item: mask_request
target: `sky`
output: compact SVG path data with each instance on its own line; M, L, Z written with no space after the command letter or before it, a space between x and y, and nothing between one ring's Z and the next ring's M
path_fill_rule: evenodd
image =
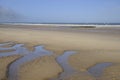
M0 22L31 22L48 23L120 23L120 0L0 0Z

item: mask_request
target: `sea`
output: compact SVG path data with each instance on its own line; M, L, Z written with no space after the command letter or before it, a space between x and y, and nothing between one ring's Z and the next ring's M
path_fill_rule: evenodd
M49 26L47 25L58 26L90 26L103 27L103 26L108 27L112 27L110 26L114 27L112 26L116 27L120 27L120 23L47 23L33 22L0 22L0 25L8 24L13 25L45 25Z
M0 24L69 24L82 25L120 25L120 23L46 23L34 22L0 22Z

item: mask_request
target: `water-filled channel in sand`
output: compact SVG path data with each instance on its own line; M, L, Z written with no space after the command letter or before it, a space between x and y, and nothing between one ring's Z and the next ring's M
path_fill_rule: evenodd
M88 71L92 76L96 77L100 77L102 74L105 68L110 67L108 66L112 66L112 63L108 62L106 62L97 64L96 65L89 68Z
M0 44L0 47L6 46L7 44L7 46L13 44L12 42L5 42L7 43Z
M1 50L15 49L15 51L8 52L0 53L0 57L3 57L15 55L20 55L24 56L14 62L9 66L7 75L8 79L9 80L18 80L18 77L19 69L21 66L23 64L35 59L38 57L40 57L48 55L52 55L52 52L48 51L43 48L43 46L37 46L35 47L35 51L31 52L33 51L30 51L26 48L25 48L23 44L17 44L14 46L9 48L5 48L1 47L8 44L6 44L0 44L0 50Z
M19 59L14 62L9 66L8 73L7 72L8 76L8 80L18 80L18 77L19 69L21 66L23 64L35 59L38 57L40 57L48 55L52 55L52 52L48 51L43 48L43 46L37 46L35 47L35 51L32 52L28 50L28 49L24 47L24 44L17 44L12 47L6 48L2 48L2 46L7 45L9 44L7 43L3 44L0 44L0 50L6 50L15 49L15 51L0 53L0 57L3 57L15 55L23 55L23 57ZM62 67L64 72L62 72L59 76L57 80L62 79L64 79L64 77L69 76L75 72L75 70L69 65L68 61L68 57L73 54L77 52L71 51L67 51L65 52L64 53L64 54L56 58L57 63Z
M62 67L63 71L58 77L57 79L50 79L53 80L62 80L67 77L68 77L76 72L75 69L74 69L69 65L68 60L69 56L75 54L77 52L73 51L67 51L65 52L64 53L64 54L60 56L57 57L56 60L61 67Z
M22 64L23 64L32 60L36 59L36 58L48 55L51 55L53 53L49 51L48 51L43 48L43 46L37 46L36 45L35 50L34 52L30 52L30 53L17 60L13 63L10 65L8 73L9 74L8 79L9 80L19 80L17 79L18 77L18 71Z
M9 56L16 55L20 54L18 55L24 55L29 53L28 49L24 47L23 48L24 44L17 44L12 47L6 48L1 47L8 44L7 43L5 44L0 44L0 51L4 50L8 51L6 50L12 50L8 52L2 52L0 53L0 57L4 57ZM14 50L16 51L11 51Z
M20 65L24 65L23 64L28 62L34 60L39 57L52 55L53 53L51 51L45 50L43 46L36 46L34 51L29 51L26 47L25 49L24 44L17 44L12 47L9 47L5 48L1 46L9 45L9 43L4 43L6 44L0 44L0 51L5 50L10 50L15 49L15 51L5 52L0 52L0 58L3 57L15 55L20 55L24 56L11 63L9 67L8 68L8 72L7 74L8 80L19 80L19 75L18 75L20 67L22 66ZM60 66L63 70L62 74L61 72L60 75L59 74L58 78L49 79L51 80L61 80L74 74L78 72L73 68L73 67L69 65L68 60L69 56L73 55L77 52L73 51L65 51L67 52L63 52L65 53L61 55L56 58L56 61ZM91 75L95 77L97 77L101 76L101 73L102 75L104 69L112 65L112 63L101 63L99 64L98 64L94 66L89 68L88 71L90 74Z

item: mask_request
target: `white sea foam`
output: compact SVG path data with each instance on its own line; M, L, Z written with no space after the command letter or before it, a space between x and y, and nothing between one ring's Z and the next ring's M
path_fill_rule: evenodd
M86 26L90 27L89 26L102 27L120 27L120 24L116 25L107 24L103 25L99 24L53 24L55 23L51 24L47 24L35 23L3 23L1 24L14 25L34 25L38 26L36 25L41 26L63 26L68 27L66 26L70 27L68 26L74 27L78 27L82 26L83 28L83 26L88 27Z

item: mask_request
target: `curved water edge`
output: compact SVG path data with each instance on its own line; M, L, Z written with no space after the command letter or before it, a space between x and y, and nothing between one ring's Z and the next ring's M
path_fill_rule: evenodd
M14 62L10 64L9 68L8 69L8 80L19 80L18 77L19 70L21 66L22 65L39 57L45 56L48 55L52 55L53 53L47 50L45 50L43 46L37 46L35 47L35 51L29 51L26 47L25 49L24 44L17 44L11 47L7 47L7 48L2 47L2 46L9 45L9 43L4 43L6 44L0 44L0 50L10 50L15 49L15 51L5 52L0 52L0 58L3 57L15 55L22 55L24 56L20 58ZM65 78L69 77L74 74L78 72L73 68L73 67L69 65L68 60L69 56L74 54L77 52L73 51L68 51L64 52L64 54L57 57L56 60L57 62L63 70L63 72L59 74L61 75L58 76L58 78L49 79L52 80L63 80ZM112 65L112 63L108 62L103 62L105 63L101 63L94 65L96 66L91 67L88 69L88 73L93 76L96 77L96 78L101 76L105 68L106 68Z
M20 58L14 62L9 65L8 69L8 73L7 74L8 80L18 80L18 75L19 69L21 65L35 59L39 57L45 56L48 55L52 55L53 53L49 51L45 50L43 46L37 46L35 47L35 51L33 51L33 52L28 50L28 49L24 47L24 44L17 44L12 47L4 48L3 46L11 44L12 43L2 43L4 44L0 44L0 50L10 50L15 49L15 51L6 52L2 52L2 54L0 51L0 58L3 57L5 57L15 55L22 55L24 56Z
M70 56L76 53L75 51L67 51L65 52L64 53L64 54L60 56L57 57L56 60L58 64L62 67L63 71L58 77L59 78L53 79L49 79L52 80L63 80L63 79L68 77L75 73L76 72L78 72L70 66L68 62L68 60L69 56Z
M35 59L39 57L45 56L48 55L52 55L53 53L49 51L45 50L43 46L37 46L35 47L35 51L32 51L34 52L28 50L28 49L24 47L24 44L17 44L12 47L6 48L2 47L2 46L10 44L8 43L6 44L1 44L0 46L0 50L8 50L15 49L15 51L7 52L0 53L0 57L3 57L15 55L17 54L18 55L25 55L21 58L20 58L14 62L10 64L10 66L8 68L8 72L7 74L8 80L19 80L18 76L19 70L22 64L26 63ZM73 74L74 74L75 70L69 65L68 61L67 61L69 56L76 53L75 51L67 51L65 52L64 53L64 54L56 58L57 63L63 68L63 69L65 71L60 74L58 79L56 80L64 79L64 78L69 76Z
M24 47L24 44L17 44L12 47L7 48L3 48L1 45L0 50L13 50L15 51L6 52L2 52L0 53L0 57L3 57L15 55L24 55L30 53L30 51L28 51L28 49ZM3 45L5 44L0 44Z
M13 42L7 42L3 43L0 43L0 47L1 47L14 44Z
M43 46L37 46L36 48L35 46L35 51L28 54L17 60L13 63L11 64L8 70L9 70L8 73L8 80L19 80L18 77L19 69L21 66L23 64L33 60L39 57L45 56L48 55L52 55L52 52L48 51L43 48Z
M105 63L101 63L94 65L96 66L93 66L88 69L88 73L95 77L99 77L103 75L102 74L105 68L110 67L108 66L112 66L113 63L109 62L103 62Z

